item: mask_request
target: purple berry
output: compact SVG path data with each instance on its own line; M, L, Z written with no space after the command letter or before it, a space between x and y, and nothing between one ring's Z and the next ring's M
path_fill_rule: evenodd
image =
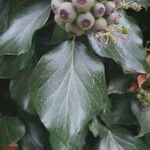
M70 19L69 18L69 14L67 10L65 9L61 9L59 13L60 17L64 20Z
M96 3L94 7L93 8L93 15L97 18L98 18L102 17L105 13L105 8L104 4L100 3Z
M116 10L116 6L113 2L109 1L107 1L106 3L105 1L106 13L105 11L106 15L110 15Z
M79 13L80 12L86 12L90 10L94 4L94 0L72 0L72 2L74 6L74 8L75 6Z
M59 17L65 22L67 23L70 22L70 23L74 21L76 18L76 12L71 2L63 2L59 8L58 13Z
M86 13L82 14L81 14L78 16L77 21L77 25L83 30L87 30L91 29L95 22L94 16L89 12Z

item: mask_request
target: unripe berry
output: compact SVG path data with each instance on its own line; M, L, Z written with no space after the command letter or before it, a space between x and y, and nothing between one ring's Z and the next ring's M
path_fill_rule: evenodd
M67 32L74 36L79 36L83 34L84 32L84 31L80 29L77 25L73 24L67 23L65 27Z
M76 18L76 12L71 2L63 2L59 8L58 10L58 14L61 19L65 22L67 23L70 22L70 23L74 21Z
M122 33L124 34L128 34L128 33L130 29L130 25L123 25L122 28Z
M116 7L114 3L110 1L106 1L108 2L105 2L106 11L106 15L110 15L115 11Z
M61 18L57 15L56 14L54 18L55 22L61 27L64 28L65 26L65 24Z
M97 19L93 28L94 33L95 32L98 32L105 31L107 27L107 22L105 18L101 17L102 18Z
M141 9L141 5L136 2L135 2L131 4L131 8L136 11L139 12Z
M73 5L77 8L78 12L86 12L90 10L94 4L94 0L72 0Z
M137 99L139 99L139 102L142 98L142 95L141 94L137 94Z
M150 91L145 90L141 89L139 93L137 94L137 98L142 106L145 107L150 107Z
M109 25L112 24L119 24L119 22L121 18L121 17L117 12L113 12L110 16L107 17L107 21Z
M92 11L94 16L97 18L98 18L102 17L105 13L105 8L104 4L100 3L96 3L94 7L93 6L93 11Z
M77 25L83 30L87 30L91 29L95 22L94 16L89 12L86 13L82 14L81 14L78 16L77 21Z
M55 14L58 14L58 9L61 4L61 0L52 0L51 4L51 8Z

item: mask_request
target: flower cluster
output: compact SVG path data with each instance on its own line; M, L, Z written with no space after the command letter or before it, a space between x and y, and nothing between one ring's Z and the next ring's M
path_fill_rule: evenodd
M139 101L141 105L145 107L150 106L150 91L148 91L143 89L142 88L138 94L137 93L137 98Z
M119 24L120 18L119 9L126 9L131 8L137 11L139 11L141 7L138 2L137 0L132 1L120 0L52 0L51 5L52 9L55 14L55 20L57 24L64 28L65 28L66 31L72 35L77 36L79 36L83 34L94 33L99 33L97 32L105 33L109 30L113 28L113 25ZM128 27L123 27L121 31L127 33Z

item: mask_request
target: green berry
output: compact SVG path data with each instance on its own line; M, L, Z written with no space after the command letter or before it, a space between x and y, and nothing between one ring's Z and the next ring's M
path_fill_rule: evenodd
M79 36L83 34L85 32L82 30L76 25L72 23L73 24L67 23L65 27L67 32L72 35L75 36Z
M92 10L94 16L97 18L98 18L102 17L105 13L105 8L104 4L100 3L96 3L93 8L93 12Z
M107 22L105 18L102 17L100 18L95 21L95 26L94 24L93 30L94 32L98 32L105 31L107 27Z
M136 11L139 12L141 9L141 5L136 2L135 2L131 4L131 8Z
M122 33L124 34L128 34L128 33L130 29L130 25L126 25L122 26Z
M76 18L76 14L77 15L75 10L71 2L63 2L59 8L58 10L58 14L61 19L65 22L68 23L69 21L69 23L73 22Z
M82 14L80 14L77 18L77 25L83 30L88 30L92 28L95 22L95 19L93 15L89 12L86 13Z
M144 95L145 94L145 90L143 89L141 89L140 92L140 94Z
M106 15L110 15L116 10L116 6L115 3L114 3L110 1L106 1L108 2L105 2L106 12L105 11Z
M73 5L75 6L79 13L80 12L86 12L90 10L94 4L94 1L96 0L72 0Z
M144 102L140 104L144 107L147 107L149 104L146 102Z
M137 99L140 100L142 99L142 95L141 94L137 94Z
M54 18L55 22L61 27L64 28L65 26L65 24L61 18L57 15L56 14Z

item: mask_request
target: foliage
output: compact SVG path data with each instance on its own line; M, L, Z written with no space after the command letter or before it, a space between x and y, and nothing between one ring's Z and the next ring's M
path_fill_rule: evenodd
M0 0L0 149L12 143L17 143L21 150L27 150L31 149L36 150L150 150L150 143L149 139L150 135L150 74L150 55L148 58L150 45L150 0L141 0L142 9L138 13L130 9L121 12L121 19L119 23L120 27L125 27L130 26L130 31L126 28L122 28L121 32L127 32L125 39L119 35L115 36L116 42L112 41L106 46L103 39L96 34L83 32L81 36L73 36L69 34L55 22L54 18L55 14L51 9L51 0Z

